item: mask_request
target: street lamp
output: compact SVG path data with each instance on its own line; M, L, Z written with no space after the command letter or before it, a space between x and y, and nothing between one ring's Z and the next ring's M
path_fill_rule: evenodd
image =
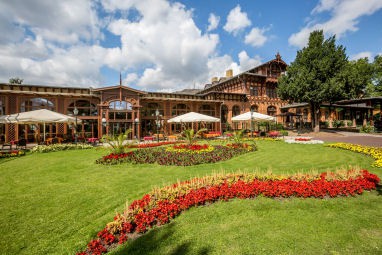
M139 134L139 125L138 127L139 123L139 119L137 118L135 118L134 123L135 123L136 131L136 136L138 140L138 143L140 141Z
M157 134L157 142L159 142L159 133L160 123L159 119L160 113L158 109L156 109L155 114L156 118Z
M74 132L75 138L75 144L77 144L77 121L78 109L75 107L73 111L73 113L75 117L75 134Z
M253 138L253 113L254 111L252 107L251 108L250 110L251 118L250 128L251 132L251 138Z

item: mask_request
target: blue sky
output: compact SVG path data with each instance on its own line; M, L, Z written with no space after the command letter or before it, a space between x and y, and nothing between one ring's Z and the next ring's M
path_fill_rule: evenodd
M122 72L123 84L137 89L151 91L175 91L187 88L202 88L214 76L224 76L225 70L230 69L237 74L274 58L277 51L288 64L294 60L297 51L305 46L310 32L316 29L323 29L326 37L336 35L337 43L345 46L349 60L364 57L371 59L382 51L382 0L324 0L262 1L258 0L230 1L207 0L201 1L183 0L179 1L153 0L76 0L56 1L34 0L5 0L0 2L0 82L7 82L9 78L18 76L24 79L24 84L34 84L76 87L99 87L119 84L119 73Z

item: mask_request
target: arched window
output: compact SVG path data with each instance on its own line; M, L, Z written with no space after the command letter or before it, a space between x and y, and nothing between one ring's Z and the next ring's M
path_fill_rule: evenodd
M45 98L32 98L26 100L21 103L20 111L23 112L29 111L42 109L46 109L54 111L55 109L54 103L51 101Z
M221 108L221 121L222 123L226 123L228 119L228 107L226 105L222 105Z
M185 104L179 104L175 105L172 109L172 113L171 114L172 116L176 116L184 114L190 112L190 108Z
M124 101L113 101L109 103L109 109L116 110L132 110L132 104L128 102Z
M269 106L267 109L267 114L271 116L275 116L277 111L276 107L274 106Z
M5 102L4 97L0 97L0 115L5 115Z
M234 105L232 109L232 117L234 117L238 115L240 115L240 107L238 105Z
M210 105L201 105L199 108L199 113L215 117L215 107L214 107Z
M80 116L97 116L98 114L97 107L92 103L88 100L76 100L68 106L67 110L67 114L69 115L73 115L73 112L75 108L77 108L79 117Z
M142 115L145 117L151 116L155 116L157 108L159 111L160 115L164 116L164 114L163 105L158 103L152 102L150 103L144 103L142 108L141 111Z
M254 111L254 112L258 112L258 106L256 105L251 105L250 109Z

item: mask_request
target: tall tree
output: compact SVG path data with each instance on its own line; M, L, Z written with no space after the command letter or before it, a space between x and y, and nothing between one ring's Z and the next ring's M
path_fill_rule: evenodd
M378 55L374 58L373 67L373 83L375 86L375 96L382 96L382 55Z
M365 91L368 85L368 84L372 84L373 69L373 65L369 63L368 58L361 58L361 59L350 61L347 64L341 75L342 79L344 83L343 97L347 99L351 99L358 98L365 96Z
M308 45L297 52L296 58L287 69L287 74L280 78L278 86L278 93L283 100L287 100L291 102L304 102L309 103L312 120L312 127L316 133L319 131L319 120L320 106L323 102L327 102L331 103L344 97L344 92L345 82L341 75L346 67L347 61L344 46L336 46L335 41L335 36L329 38L325 40L322 29L321 31L313 31L310 35Z
M10 78L9 81L10 84L22 84L23 83L23 79L22 79L18 77L12 77L14 78Z

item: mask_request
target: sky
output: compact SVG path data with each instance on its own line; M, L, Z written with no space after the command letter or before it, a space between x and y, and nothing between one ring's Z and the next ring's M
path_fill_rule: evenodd
M235 75L273 59L278 51L284 61L289 64L295 59L297 51L306 46L311 31L320 29L324 31L325 37L336 36L336 42L346 47L346 53L350 61L367 56L371 61L377 55L382 53L382 0L275 0L271 1L251 0L236 1L226 0L74 0L51 1L44 0L1 0L0 5L0 83L6 83L12 77L23 78L24 84L92 88L118 85L121 73L122 84L139 90L170 92L193 88L202 89L206 83L210 83L212 77L223 77L227 69L232 69Z

